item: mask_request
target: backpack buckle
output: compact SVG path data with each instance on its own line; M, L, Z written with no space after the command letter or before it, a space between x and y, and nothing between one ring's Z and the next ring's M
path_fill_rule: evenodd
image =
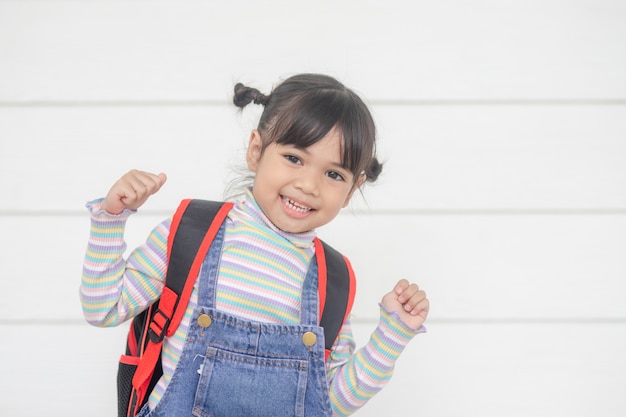
M164 338L171 319L161 311L162 310L157 309L152 319L149 329L149 338L153 343L157 343L161 342Z

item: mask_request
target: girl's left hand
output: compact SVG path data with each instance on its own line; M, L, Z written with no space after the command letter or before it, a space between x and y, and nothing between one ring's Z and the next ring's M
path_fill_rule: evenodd
M395 312L399 315L401 320L409 327L417 331L426 320L429 310L429 301L424 291L419 288L417 284L413 283L409 283L406 279L402 279L396 285L393 291L385 295L382 300L383 306L390 312Z

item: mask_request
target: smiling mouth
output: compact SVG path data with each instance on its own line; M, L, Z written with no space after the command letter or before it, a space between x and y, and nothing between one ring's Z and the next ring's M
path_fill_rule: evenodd
M283 201L288 208L298 213L305 214L310 212L314 210L314 209L309 207L303 206L293 200L290 199L284 196L282 197Z

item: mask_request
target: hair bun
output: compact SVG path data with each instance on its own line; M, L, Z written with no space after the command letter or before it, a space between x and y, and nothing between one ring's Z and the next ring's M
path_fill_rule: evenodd
M374 157L371 162L369 166L366 170L365 173L367 181L371 182L375 182L382 171L383 165Z
M234 88L234 92L233 103L238 107L242 108L252 102L256 104L266 105L269 100L269 96L265 95L255 88L248 87L241 83L237 83Z

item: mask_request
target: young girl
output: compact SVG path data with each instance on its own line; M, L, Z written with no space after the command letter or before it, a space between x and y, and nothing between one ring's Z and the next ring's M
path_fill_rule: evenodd
M315 74L302 74L286 79L268 95L237 83L233 103L242 108L251 102L265 107L256 130L252 130L246 155L247 166L255 175L243 198L234 205L225 222L222 247L209 252L196 281L186 313L175 334L164 341L162 356L163 373L140 416L209 416L213 417L284 416L345 416L354 413L388 382L396 360L411 338L421 332L430 307L424 291L402 278L381 300L379 323L367 344L356 352L349 319L345 321L326 362L323 354L311 354L296 336L305 325L317 325L317 277L306 273L314 260L315 229L332 221L365 181L375 181L382 168L375 156L375 129L372 117L360 98L333 78ZM132 170L120 178L104 198L87 203L91 213L91 232L84 264L80 293L85 319L95 326L115 326L137 315L155 301L162 291L167 263L167 243L171 218L156 226L145 242L124 259L124 229L127 218L164 185L167 176ZM277 345L294 355L299 351L303 372L296 385L266 367L246 367L235 360L223 380L206 389L206 374L219 349L227 351L242 338L253 345L258 357L280 357ZM212 314L214 322L224 323L224 330L217 339L204 337L196 319L202 312ZM268 330L267 341L249 330L254 327ZM248 379L263 383L247 384Z

